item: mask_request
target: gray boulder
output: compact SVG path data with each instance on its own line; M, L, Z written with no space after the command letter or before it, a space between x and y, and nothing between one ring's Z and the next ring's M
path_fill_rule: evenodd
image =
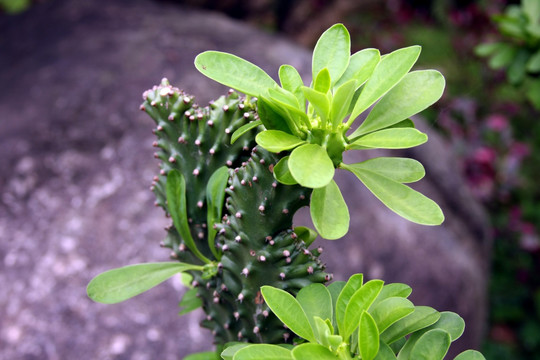
M85 286L93 276L108 269L138 262L166 261L169 254L158 246L168 222L160 209L153 208L153 194L147 189L158 166L152 155L152 121L138 110L142 92L166 77L196 96L201 105L227 90L198 74L192 64L195 55L209 48L227 51L249 59L275 75L278 65L287 62L308 72L310 53L284 40L220 16L142 0L50 0L17 17L0 17L0 142L0 359L179 359L186 354L211 348L211 334L199 329L200 312L177 318L176 306L183 289L176 279L125 303L110 306L93 303L86 297ZM484 215L464 187L447 145L428 129L432 141L409 154L422 160L429 176L418 186L441 204L448 220L443 227L422 227L406 222L386 209L351 176L341 176L338 181L348 189L346 197L353 217L351 233L343 240L323 243L328 268L341 280L358 271L391 282L404 282L412 285L414 302L459 312L467 320L467 331L458 347L479 346L485 317L488 240Z

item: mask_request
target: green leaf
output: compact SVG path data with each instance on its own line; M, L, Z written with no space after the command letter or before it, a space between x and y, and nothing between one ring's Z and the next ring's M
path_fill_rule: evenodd
M302 226L298 226L293 229L294 233L298 236L299 239L305 243L305 247L309 247L316 239L318 237L318 233L312 229L307 227Z
M508 81L513 85L517 85L521 83L525 77L526 73L526 65L530 57L529 51L525 49L520 49L512 61L508 68L507 73Z
M215 51L207 51L198 55L195 59L195 67L204 75L222 84L237 90L245 94L257 97L262 94L269 88L277 86L277 83L265 72L257 66L241 58L231 54Z
M476 46L474 50L475 54L481 57L485 57L489 56L493 54L498 50L500 49L501 45L501 43L486 43Z
M444 220L444 216L439 206L432 200L407 186L369 170L354 168L342 163L341 167L354 173L373 194L384 204L391 210L408 220L419 224L428 225L440 225Z
M202 261L206 263L210 263L210 260L201 253L196 246L191 234L188 223L186 204L186 186L184 177L178 170L174 169L167 174L166 189L166 197L168 205L168 210L171 216L173 223L183 240L185 244L193 253L197 257Z
M318 344L308 343L299 345L293 348L292 353L294 360L312 360L316 359L321 360L336 360L340 359L329 350L325 347Z
M311 342L316 342L310 323L307 316L299 302L290 294L283 290L268 286L261 287L261 291L266 303L278 318L293 332L299 336Z
M288 119L288 114L281 109L276 109L276 106L268 99L263 96L260 96L257 101L257 110L260 119L262 123L267 130L278 130L282 131L286 133L292 134L297 132L296 126L292 124L292 119Z
M290 350L283 347L277 345L263 344L253 344L238 350L234 355L233 360L294 360Z
M229 176L228 168L224 166L216 170L211 176L208 181L206 190L207 212L207 220L208 242L209 247L216 259L221 258L217 250L214 241L217 232L213 225L221 222L222 212L224 206L225 190Z
M362 170L362 169L374 172L380 175L401 183L410 183L415 182L423 178L425 174L425 170L421 163L416 160L408 158L386 157L380 157L367 160L363 162L354 164L346 165L350 168Z
M371 132L389 127L418 113L425 109L440 99L444 91L445 85L445 80L443 76L440 72L433 70L424 70L411 72L405 75L402 80L382 97L380 101L376 104L365 120L359 127L349 138L353 138Z
M251 130L263 124L261 120L257 120L246 124L242 126L235 131L234 132L231 137L231 144L234 144L239 137L240 137Z
M111 304L118 303L140 294L154 287L180 272L191 270L202 271L202 266L176 262L162 262L160 263L147 263L131 265L107 271L98 275L91 280L87 287L87 294L93 300L100 303Z
M373 360L377 354L379 350L379 330L375 321L371 315L367 311L363 311L360 320L359 330L358 337L358 345L360 353L362 360Z
M273 171L274 178L280 182L281 183L287 185L293 185L297 184L297 182L292 176L289 170L288 165L288 160L289 156L284 156L286 157L281 158L278 163L274 166Z
M353 274L349 279L343 288L337 300L336 306L335 308L336 320L340 334L343 334L345 330L345 314L348 303L349 304L351 297L355 294L357 290L361 288L363 283L363 274Z
M314 189L311 196L310 209L311 218L316 229L323 239L333 240L341 238L348 232L350 219L348 208L338 187L333 179L327 186Z
M315 109L320 117L322 122L325 123L329 115L330 107L330 103L328 98L326 94L310 88L308 87L303 87L302 89L304 94L307 99Z
M540 2L537 0L522 0L522 1L521 5L524 13L527 17L530 23L531 23L535 24L539 22L540 18Z
M191 354L184 357L183 360L221 360L220 356L213 351L209 351L207 352L203 352Z
M297 294L296 299L302 307L310 323L313 330L317 328L314 317L318 317L324 320L329 319L331 320L333 315L332 302L331 296L326 287L322 284L315 283L301 289Z
M431 307L423 306L415 306L414 312L399 320L386 329L381 335L381 339L388 344L392 343L411 333L429 326L435 323L440 317L440 313Z
M415 308L412 302L402 297L390 297L376 304L370 312L377 325L378 328L381 333L391 325L397 321L413 312Z
M414 128L391 128L389 129L385 129L370 133L359 138L346 147L350 150L355 150L359 145L359 149L368 148L397 149L401 149L415 147L427 142L428 138L427 135Z
M196 288L192 288L194 289L189 289L183 296L179 304L179 306L184 308L179 312L179 315L183 315L201 307L202 305L202 300L198 297L197 296L197 292L198 292Z
M455 360L485 360L485 358L480 352L473 350L466 350L458 355L458 356L453 359Z
M246 343L229 343L225 349L221 354L221 358L224 360L233 360L233 358L237 351L241 349L251 345L252 344Z
M405 48L399 49L383 57L376 67L371 76L367 81L355 105L348 123L349 126L354 120L354 119L378 100L382 96L395 86L410 70L418 58L421 50L421 46L412 46Z
M347 115L350 104L353 97L356 85L356 80L353 79L345 83L339 87L336 91L332 100L330 111L330 118L332 122L333 129L336 130L339 125Z
M505 44L501 44L500 46L491 58L489 59L488 64L490 68L495 69L500 69L508 66L514 58L517 51L518 50L511 45Z
M336 281L327 286L327 288L331 295L332 301L333 316L332 321L332 325L336 330L337 328L336 311L337 306L338 298L346 283L347 282L341 281Z
M258 145L262 147L268 151L277 153L283 151L292 149L297 147L300 145L305 143L305 141L293 135L284 132L279 130L267 130L259 133L256 137L256 141Z
M527 71L534 73L536 73L540 72L540 50L539 50L530 57L527 63L526 67Z
M299 104L301 109L305 109L305 99L302 90L302 86L304 86L303 80L297 70L293 66L287 65L282 65L279 69L279 76L282 87L295 95Z
M291 153L288 162L289 169L292 175L299 184L305 187L312 188L320 188L324 187L330 183L334 176L335 170L332 160L329 157L325 149L316 144L304 144L294 149Z
M323 33L318 40L313 52L312 61L312 78L315 79L321 70L325 68L328 68L331 79L335 82L340 78L349 64L350 52L350 36L348 31L343 24L335 24Z
M356 87L361 86L372 74L376 66L380 60L380 55L379 50L368 48L357 52L350 57L349 65L339 80L336 82L335 87L341 86L346 82L353 79L356 80Z
M359 321L363 311L367 311L375 299L382 289L384 282L381 280L370 280L354 293L347 306L345 312L343 331L340 330L340 335L346 340L354 331L359 325Z
M297 99L294 94L285 89L275 86L277 87L267 89L267 92L270 96L272 100L276 100L288 106L297 110L301 110Z
M394 353L390 347L385 343L381 340L379 350L374 360L396 360L396 357Z
M400 297L407 298L412 292L412 288L406 284L398 283L392 283L390 284L386 284L383 288L374 302L371 307L372 310L377 304L386 299L392 297Z
M288 124L289 128L293 129L297 129L299 125L303 124L310 127L309 119L303 109L301 109L295 96L291 93L283 89L277 87L272 89L268 89L267 93L269 97L264 99L268 99L274 110L281 114L285 119L289 119Z
M411 352L411 359L418 360L443 360L449 348L451 342L450 336L446 331L438 329L431 330L422 335L415 345Z
M313 89L324 94L326 94L330 89L331 85L331 81L330 74L328 68L323 68L318 74L315 80L313 85Z

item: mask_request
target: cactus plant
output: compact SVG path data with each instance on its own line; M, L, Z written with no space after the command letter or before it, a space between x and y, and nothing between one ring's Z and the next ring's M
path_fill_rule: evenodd
M281 87L257 66L231 54L212 52L201 53L195 61L196 67L204 74L235 89L203 108L195 104L193 97L170 85L167 79L143 94L144 101L141 107L156 123L155 157L160 160L160 174L155 176L152 186L157 202L172 220L163 243L177 262L132 265L98 275L88 285L88 295L95 300L107 303L122 301L154 286L177 273L183 273L189 288L180 304L184 309L181 314L202 306L206 316L201 325L212 331L218 351L198 355L189 359L217 359L225 344L238 342L275 344L289 343L304 336L286 321L284 327L279 313L261 289L274 289L290 297L299 296L315 286L318 290L332 278L318 258L323 249L310 247L318 234L327 239L338 239L347 232L350 218L345 201L333 177L338 169L352 172L389 208L409 220L428 225L439 225L444 218L440 209L433 201L405 185L423 178L424 168L416 160L399 158L378 158L355 164L344 164L342 155L344 151L377 148L405 148L419 145L427 140L427 136L416 129L409 117L435 102L442 94L445 80L440 73L432 70L409 72L420 52L419 46L401 49L381 57L377 49L369 49L350 55L350 35L343 25L336 24L323 34L314 51L312 85L307 88L294 67L285 65L280 68ZM293 227L293 218L298 209L308 205L317 231L304 227ZM356 118L376 103L364 122L354 130L349 131Z

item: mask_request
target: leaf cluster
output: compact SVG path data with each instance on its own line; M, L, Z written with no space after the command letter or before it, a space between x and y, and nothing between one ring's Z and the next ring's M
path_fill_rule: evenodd
M478 56L489 58L488 66L493 69L506 69L507 77L510 84L524 87L529 100L536 108L540 110L540 82L537 77L540 73L540 2L536 0L522 0L521 5L510 5L506 8L505 13L493 16L494 21L500 33L506 37L507 41L491 42L478 45L474 50Z
M313 224L324 239L338 239L347 233L349 224L349 212L340 190L333 179L337 168L351 172L378 198L390 209L408 220L425 225L439 225L444 219L442 212L434 202L404 184L418 180L425 174L422 165L414 160L398 158L379 158L356 164L345 164L342 157L345 151L371 149L402 149L418 146L427 141L427 135L415 129L410 117L431 105L441 97L445 84L444 76L434 70L410 71L418 58L421 50L419 46L407 47L382 56L377 49L364 49L351 55L350 35L342 24L336 24L324 32L315 46L312 59L312 81L308 87L294 66L282 65L279 70L280 85L258 66L231 54L214 51L208 51L198 55L194 62L197 69L210 78L256 98L259 120L234 133L235 140L252 128L263 124L264 130L256 135L257 144L269 151L284 154L273 174L279 182L289 185L297 184L313 189L310 205ZM360 118L367 112L364 120L358 124Z
M362 274L355 274L346 282L335 282L326 287L321 284L313 284L303 289L294 297L285 291L269 286L262 286L261 291L265 301L278 318L293 332L303 340L294 346L289 344L272 345L264 344L230 343L221 355L224 360L252 360L267 359L280 360L335 359L350 360L354 359L371 360L414 360L418 359L435 360L442 360L448 351L450 344L462 335L465 327L463 319L453 312L439 312L428 306L416 306L407 298L412 292L410 287L401 283L386 284L381 280L371 280L365 283ZM454 360L480 360L484 358L478 351L468 350L457 356Z

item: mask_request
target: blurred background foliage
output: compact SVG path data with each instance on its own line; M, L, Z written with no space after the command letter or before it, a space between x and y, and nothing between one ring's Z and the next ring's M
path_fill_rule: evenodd
M273 33L278 33L311 48L322 31L338 21L346 24L354 38L353 51L368 47L377 47L384 53L406 45L418 44L424 47L417 67L436 68L443 72L447 80L447 91L438 105L425 111L422 115L446 137L462 165L456 170L462 173L473 193L489 210L494 238L488 331L483 351L488 359L540 359L540 188L537 184L540 174L540 90L535 94L506 72L512 65L512 59L506 59L505 66L488 66L492 61L477 56L474 51L481 43L508 43L514 52L528 51L530 57L540 46L540 40L520 37L501 29L500 23L515 15L519 1L488 0L267 0L154 0L192 6L221 12ZM0 10L15 15L49 0L0 0ZM540 0L524 0L539 13L517 21L528 21L540 28ZM529 81L538 81L538 74L528 73Z

